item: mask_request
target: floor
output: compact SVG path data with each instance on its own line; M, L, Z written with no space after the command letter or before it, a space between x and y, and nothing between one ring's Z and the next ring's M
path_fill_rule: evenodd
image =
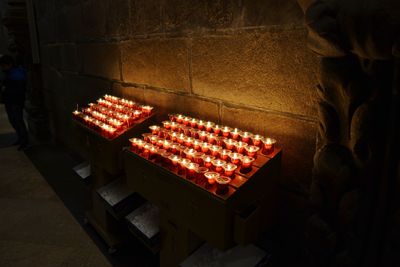
M103 267L111 265L92 240L79 225L60 199L38 171L24 152L17 151L16 147L4 147L6 142L15 141L14 136L5 116L2 106L0 112L0 138L1 142L0 157L0 266L24 267L28 266L55 267L62 266Z

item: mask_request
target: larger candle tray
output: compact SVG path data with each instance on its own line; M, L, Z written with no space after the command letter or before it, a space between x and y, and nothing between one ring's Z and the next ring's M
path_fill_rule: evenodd
M131 147L125 150L124 155L125 159L124 166L127 176L127 184L144 197L158 206L169 216L178 220L199 236L221 249L230 248L234 243L245 244L251 241L274 221L274 209L276 205L277 183L280 170L281 150L275 147L275 140L266 138L246 132L179 115L171 115L169 121L164 121L162 126L150 126L151 132L143 134L143 139L131 138Z
M109 95L105 95L104 98L97 99L97 103L89 103L87 107L73 111L73 120L82 132L80 138L85 138L85 144L89 146L90 160L92 165L100 166L111 174L119 174L122 170L122 147L128 145L127 138L137 132L143 132L152 122L155 115L152 107L139 104L135 102Z

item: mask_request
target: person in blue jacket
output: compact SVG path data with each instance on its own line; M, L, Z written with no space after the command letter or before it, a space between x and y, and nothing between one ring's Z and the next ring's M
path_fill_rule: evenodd
M23 113L25 98L27 82L27 71L22 67L16 65L14 60L10 55L5 55L0 57L0 67L4 74L4 79L2 85L2 100L5 106L8 118L10 123L17 133L18 139L13 145L19 145L18 150L26 148L28 144L28 133L23 117Z

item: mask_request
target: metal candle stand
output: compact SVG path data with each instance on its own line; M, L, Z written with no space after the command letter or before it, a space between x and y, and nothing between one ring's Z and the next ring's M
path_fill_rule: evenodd
M113 211L113 206L118 205L127 205L120 202L123 200L131 203L135 193L132 190L131 195L124 190L118 190L125 185L124 171L122 167L122 148L129 144L128 138L144 131L154 122L155 113L149 116L138 120L134 122L133 126L121 134L113 138L107 138L89 127L78 121L74 120L80 131L81 136L86 139L89 148L89 152L92 176L92 181L89 186L91 203L91 209L86 212L86 216L87 222L91 224L105 241L109 247L109 253L113 252L117 247L125 238L126 234L124 230L126 229L124 220L119 220L119 217L123 217L135 208L133 206L129 209L117 208L125 213L116 215ZM107 190L115 190L123 192L123 198L119 199L118 203L108 203L107 198L103 196L106 188L103 188L118 179L120 179L120 183Z
M214 190L209 190L181 176L176 172L168 169L133 152L129 148L124 148L124 167L127 179L127 186L160 208L161 247L160 256L160 266L177 266L205 241L222 250L226 250L238 244L245 245L254 242L266 230L275 224L277 216L276 211L278 196L278 180L280 175L281 157L281 149L275 148L274 152L268 155L263 155L260 151L253 165L253 170L247 174L243 174L237 171L229 186L229 191L225 196L217 195Z

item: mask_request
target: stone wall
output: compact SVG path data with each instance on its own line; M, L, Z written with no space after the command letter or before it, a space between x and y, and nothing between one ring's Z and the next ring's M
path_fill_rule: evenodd
M181 112L275 137L284 149L282 188L306 196L310 180L316 135L316 106L314 102L316 79L315 75L317 59L308 52L302 11L295 0L278 1L272 0L215 0L211 1L185 0L100 0L70 0L66 1L50 0L35 0L36 5L47 103L52 116L57 139L73 151L82 152L74 139L70 113L77 103L81 105L93 100L105 93L125 96L154 105L166 112Z

